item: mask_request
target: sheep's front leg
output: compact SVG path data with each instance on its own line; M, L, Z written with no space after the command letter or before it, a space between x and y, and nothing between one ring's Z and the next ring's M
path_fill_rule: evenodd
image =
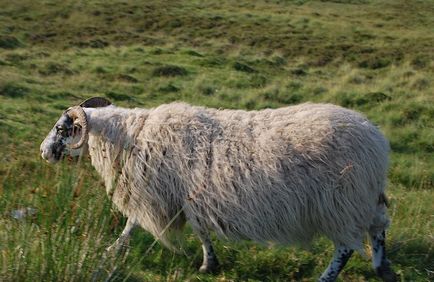
M136 226L136 225L135 221L129 218L127 221L126 225L118 239L109 247L107 248L107 252L109 253L113 253L118 254L127 247L129 238L130 238L131 233Z
M203 262L200 268L199 267L199 272L204 273L210 273L215 272L218 268L219 263L213 248L212 243L209 237L209 234L205 232L197 232L197 234L202 244L203 254Z
M111 279L102 279L102 276L105 271L105 267L107 262L111 262L109 258L116 258L121 252L125 251L128 241L132 231L136 225L135 221L129 218L124 229L119 237L111 246L107 248L100 261L99 265L92 275L92 281L100 281L104 280L107 281ZM113 274L116 268L116 266L109 275L109 278Z
M318 280L320 282L330 282L335 281L338 275L345 265L351 256L353 252L353 250L348 248L345 246L337 246L335 250L335 252L333 258L328 267Z

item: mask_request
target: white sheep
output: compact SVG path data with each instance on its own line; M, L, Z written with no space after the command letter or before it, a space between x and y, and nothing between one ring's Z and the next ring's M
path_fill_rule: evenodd
M208 233L213 230L221 237L232 239L249 239L259 242L296 243L307 244L317 235L325 235L335 244L336 250L332 261L319 280L334 281L354 250L362 250L364 236L369 233L373 246L373 267L384 281L396 281L396 277L385 254L385 230L389 224L386 208L385 192L389 145L380 131L363 116L351 110L328 104L304 104L277 109L268 109L260 111L220 110L193 106L183 103L166 104L152 109L127 109L114 106L106 99L95 97L66 110L41 145L42 158L54 163L66 155L76 155L87 146L92 163L104 180L107 191L116 206L128 219L126 227L112 248L117 248L125 242L134 226L139 225L167 245L171 245L169 235L182 229L186 220L202 242L204 256L200 272L210 272L216 270L218 263Z

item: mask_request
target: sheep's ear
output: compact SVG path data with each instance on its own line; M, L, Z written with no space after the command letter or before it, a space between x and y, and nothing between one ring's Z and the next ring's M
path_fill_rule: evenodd
M101 97L93 97L83 101L80 105L81 107L92 108L104 107L108 106L112 104L110 101L105 98Z

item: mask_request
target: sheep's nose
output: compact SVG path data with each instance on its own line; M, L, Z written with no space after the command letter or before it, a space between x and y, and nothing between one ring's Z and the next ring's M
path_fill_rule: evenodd
M46 150L45 152L43 148L40 148L40 154L42 158L46 160L48 156L47 155Z

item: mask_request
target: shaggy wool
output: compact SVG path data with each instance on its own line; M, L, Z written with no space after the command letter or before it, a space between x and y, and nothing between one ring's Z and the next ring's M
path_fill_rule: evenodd
M90 129L88 144L92 163L105 181L107 190L118 209L166 244L170 245L169 234L181 230L187 219L195 231L214 231L220 236L231 239L248 239L261 242L308 244L315 235L325 235L336 244L342 244L352 249L361 249L364 236L367 232L374 234L386 228L389 222L384 201L389 148L388 142L377 128L362 115L351 110L328 104L304 104L277 109L268 109L259 111L221 110L193 106L183 103L172 103L149 109L128 109L111 106L100 108L85 108ZM182 210L181 215L169 223ZM167 226L169 232L163 232Z

